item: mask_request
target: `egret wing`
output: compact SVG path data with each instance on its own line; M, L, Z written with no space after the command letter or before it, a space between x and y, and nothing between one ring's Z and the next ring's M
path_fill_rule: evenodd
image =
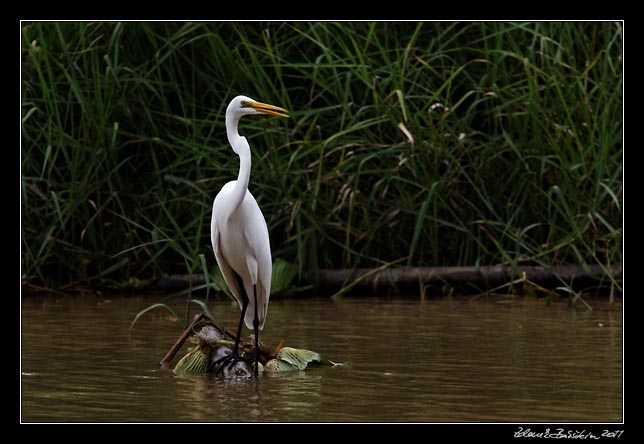
M262 330L264 326L267 313L271 285L272 271L272 259L270 249L270 243L268 229L264 216L255 199L248 190L246 197L243 203L242 211L244 211L244 235L247 245L251 246L252 250L252 258L247 258L250 274L256 276L259 329ZM249 306L245 320L248 327L251 328L254 315L254 301L252 297L252 287L247 288L249 299Z
M243 298L241 290L238 284L238 275L229 265L221 251L220 244L219 245L220 240L219 233L215 224L212 233L212 240L213 248L217 263L227 284L233 295L238 302L241 308L243 304Z

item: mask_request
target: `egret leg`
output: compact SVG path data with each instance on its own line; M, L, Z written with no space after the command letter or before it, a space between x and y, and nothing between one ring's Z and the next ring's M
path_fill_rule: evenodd
M254 360L255 360L254 365L254 370L255 378L259 377L258 376L258 365L259 351L258 330L259 322L257 301L256 286L254 283L253 287L254 297L254 318L253 323L255 339Z
M224 357L211 363L205 372L209 373L215 366L219 364L216 374L222 372L225 365L233 365L243 359L239 354L239 345L243 327L246 312L249 301L248 297L246 294L241 277L236 275L243 298L240 320L238 326L237 333L231 354Z
M233 351L233 355L239 357L239 344L242 332L243 325L244 323L245 315L247 308L249 302L247 297L244 293L243 306L242 304L241 317L238 326L236 338L234 344Z
M208 374L216 365L220 365L217 369L215 374L221 373L226 365L231 366L243 359L239 354L239 346L244 320L245 315L248 304L248 298L244 297L243 301L242 310L240 321L238 327L237 333L233 347L232 353L226 356L211 363L207 370Z

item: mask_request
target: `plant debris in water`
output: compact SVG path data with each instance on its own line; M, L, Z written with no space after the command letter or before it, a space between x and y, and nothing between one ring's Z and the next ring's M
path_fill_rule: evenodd
M242 359L232 363L226 362L220 363L224 357L232 353L235 337L229 331L206 316L202 314L197 316L190 326L184 332L168 354L162 363L167 363L186 340L195 345L178 361L173 370L177 374L212 374L225 377L253 377L254 359L254 341L240 341L239 352ZM284 346L283 341L274 349L259 342L259 366L260 372L279 372L302 371L308 368L312 364L320 365L341 366L345 365L328 360L315 351Z

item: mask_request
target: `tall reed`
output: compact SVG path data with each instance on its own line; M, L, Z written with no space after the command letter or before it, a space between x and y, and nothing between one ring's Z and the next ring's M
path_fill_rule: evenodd
M289 109L292 119L247 119L239 127L252 146L253 164L250 187L267 218L274 256L297 264L300 272L329 267L374 267L393 262L417 266L511 264L600 264L607 267L621 264L622 215L623 39L621 23L602 22L510 23L335 22L77 23L23 22L22 110L22 212L23 278L34 284L57 288L84 283L138 285L163 274L198 268L200 253L215 267L207 230L212 200L222 184L235 178L239 162L226 141L223 116L228 101L239 93Z

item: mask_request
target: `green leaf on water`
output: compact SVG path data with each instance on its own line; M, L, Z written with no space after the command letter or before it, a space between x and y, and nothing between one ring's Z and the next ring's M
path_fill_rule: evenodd
M283 347L279 352L277 356L278 360L284 361L299 370L304 370L310 362L320 362L321 357L319 353L310 350L302 349L297 349L290 347Z
M273 372L285 372L301 370L298 367L290 363L277 358L273 358L264 365L264 371Z
M340 366L348 366L351 364L347 363L343 364L334 362L323 357L317 352L305 349L298 349L290 347L282 347L275 358L267 362L264 368L267 371L279 372L298 371L305 370L311 362L323 365Z
M191 350L183 357L182 357L173 370L174 373L181 373L202 374L206 372L209 361L207 354L203 352L199 346L197 346Z

